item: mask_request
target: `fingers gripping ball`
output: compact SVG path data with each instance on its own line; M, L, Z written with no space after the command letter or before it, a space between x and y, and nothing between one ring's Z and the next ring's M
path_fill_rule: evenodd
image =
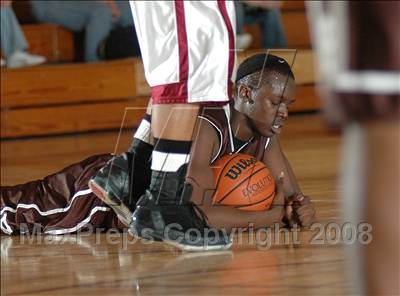
M213 201L217 204L233 206L241 210L250 211L261 211L269 209L274 199L276 186L274 178L266 166L262 162L258 161L252 156L244 154L233 154L231 155L226 155L219 159L213 164L215 184L216 184L216 191L213 197Z

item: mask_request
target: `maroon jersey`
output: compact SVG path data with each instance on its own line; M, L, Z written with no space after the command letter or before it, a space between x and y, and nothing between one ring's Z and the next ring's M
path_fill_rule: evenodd
M254 156L257 160L262 161L263 159L265 150L269 143L270 138L259 135L254 135L252 138L238 146L235 143L230 121L230 110L231 106L228 105L224 107L217 107L205 108L200 112L199 118L209 123L213 127L217 134L219 139L219 148L217 154L212 157L212 162L226 154L237 153L242 153Z

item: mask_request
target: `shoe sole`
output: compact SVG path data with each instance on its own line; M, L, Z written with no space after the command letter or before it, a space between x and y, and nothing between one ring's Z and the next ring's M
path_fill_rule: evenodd
M156 242L163 242L169 245L177 248L184 251L193 252L216 251L222 251L230 249L234 241L230 241L229 244L223 245L203 245L199 246L189 245L183 244L176 241L168 240L164 239L162 236L156 234L155 236L154 234L150 237ZM137 230L146 228L137 223L136 222L136 226L132 223L128 231L128 232L137 239L142 241L146 241L148 243L149 239L140 236L137 234L141 231ZM134 231L130 228L135 228L135 230Z
M230 244L224 245L212 246L208 245L198 246L185 245L174 241L164 240L163 242L180 249L184 251L192 252L196 252L215 251L222 251L230 249L233 243L233 242L228 243Z
M90 180L88 186L89 184L89 187L95 195L113 209L116 214L118 218L125 226L129 227L129 226L131 222L132 212L122 203L118 205L108 194L104 189L93 180Z

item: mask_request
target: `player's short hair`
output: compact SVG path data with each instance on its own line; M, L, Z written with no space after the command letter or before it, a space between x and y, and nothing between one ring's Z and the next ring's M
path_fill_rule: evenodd
M244 83L253 85L255 82L260 80L260 73L265 74L261 77L267 76L266 73L278 73L286 77L294 79L294 75L289 65L286 60L280 57L270 54L267 55L266 53L254 55L248 58L241 63L238 69L236 79L236 84Z

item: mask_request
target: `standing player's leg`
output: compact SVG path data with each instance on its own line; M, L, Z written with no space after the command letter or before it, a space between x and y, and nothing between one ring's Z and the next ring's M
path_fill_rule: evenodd
M354 272L361 277L360 288L364 294L379 295L398 295L400 291L399 284L399 251L400 247L399 214L400 195L398 181L400 179L399 154L400 98L400 45L398 31L398 22L400 18L400 3L393 1L361 1L318 3L310 3L309 10L313 24L315 45L320 55L319 63L325 88L326 105L326 112L334 123L341 125L345 131L344 146L344 156L342 176L344 191L344 209L346 221L354 222L359 232L357 248L353 248L354 252L351 263L360 269Z
M155 141L155 146L152 157L152 175L150 187L139 201L132 220L131 229L137 236L143 237L143 230L150 230L152 238L165 241L189 249L217 249L229 246L231 242L223 236L213 235L212 240L207 241L203 231L208 227L195 213L190 202L191 196L191 185L185 182L187 164L190 159L191 141L200 103L214 102L227 103L230 97L230 89L234 64L234 30L235 24L230 22L234 16L234 4L228 1L130 1L144 64L146 78L152 89L153 108L152 125ZM196 229L200 235L199 240L190 241L184 234L187 229ZM178 228L165 231L167 225L174 223Z

